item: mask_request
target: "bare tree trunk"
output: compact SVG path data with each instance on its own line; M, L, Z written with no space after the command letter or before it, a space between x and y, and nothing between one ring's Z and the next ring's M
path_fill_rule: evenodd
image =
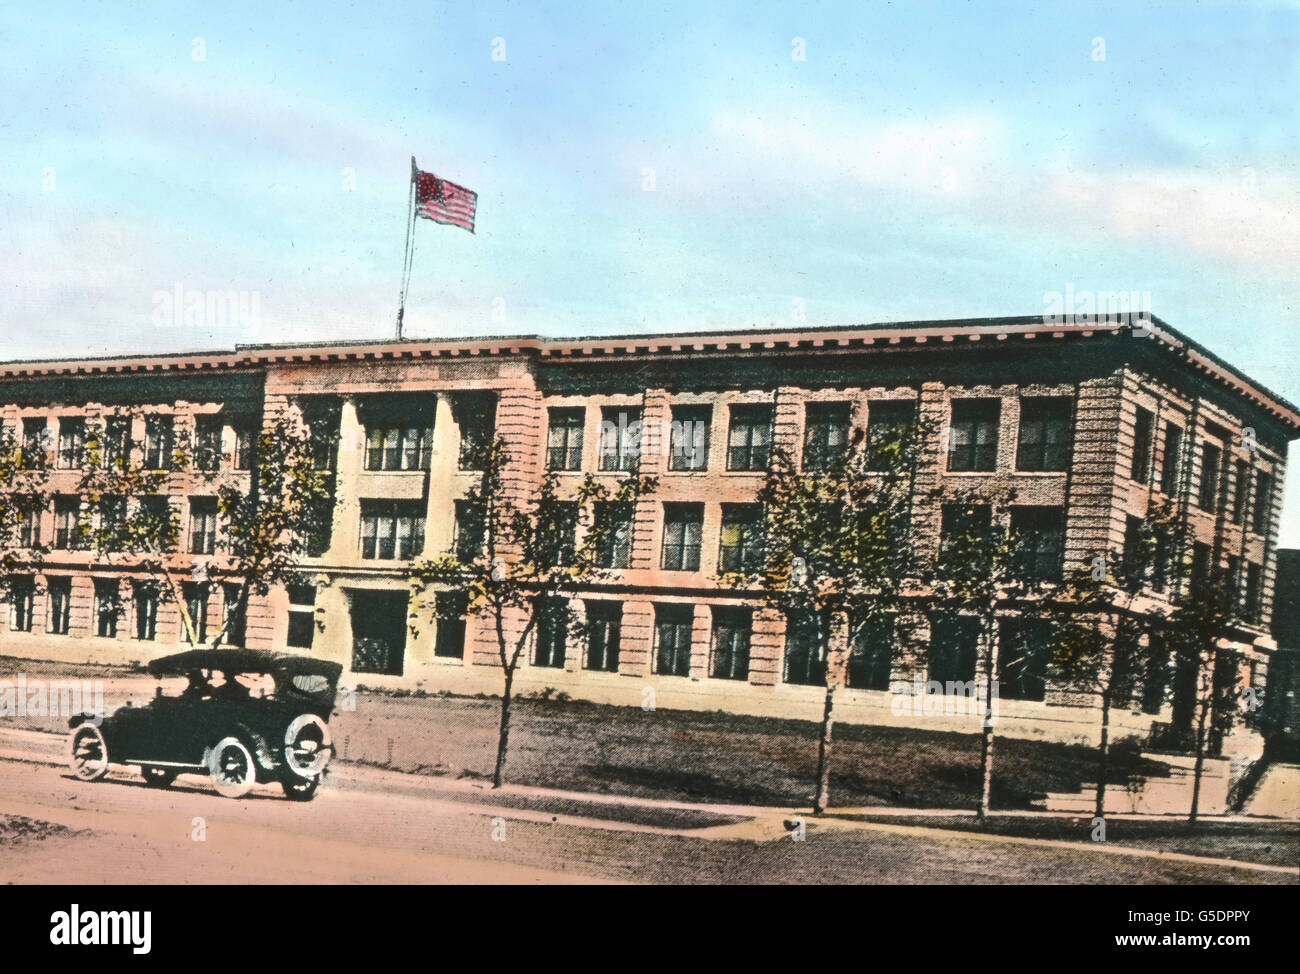
M813 809L814 815L821 815L826 809L829 802L830 772L830 760L832 748L834 719L833 714L835 686L828 680L824 702L824 709L819 740L817 775L817 787Z
M987 622L985 629L985 645L986 678L983 722L981 742L981 791L977 814L978 819L981 823L987 820L990 809L994 743L993 704L994 685L997 671L997 654L996 643L992 631L992 622Z
M1096 786L1095 817L1104 819L1105 813L1106 780L1108 772L1109 744L1109 731L1112 690L1109 682L1103 690L1099 753L1098 777Z
M510 710L512 698L512 686L514 674L514 666L508 666L505 673L500 715L498 743L492 784L492 788L500 788L503 783L504 770L508 748L510 725Z
M1195 823L1197 820L1205 755L1206 731L1210 701L1202 698L1198 719L1194 771L1194 778L1192 796L1188 819L1189 823Z

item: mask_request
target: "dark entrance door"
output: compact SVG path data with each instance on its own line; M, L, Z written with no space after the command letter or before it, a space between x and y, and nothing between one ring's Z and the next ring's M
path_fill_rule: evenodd
M408 596L405 592L353 590L351 594L351 619L353 638L352 671L357 672L402 675L407 628Z

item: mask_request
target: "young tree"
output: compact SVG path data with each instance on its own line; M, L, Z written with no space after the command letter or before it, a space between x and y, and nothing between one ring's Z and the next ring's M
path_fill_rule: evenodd
M871 440L860 429L853 432L847 450L812 469L800 469L785 450L774 450L766 479L758 497L763 509L762 564L723 574L732 585L758 588L766 602L784 614L790 627L805 626L825 667L825 693L819 739L814 814L822 814L828 805L836 691L846 683L851 648L874 626L892 627L903 600L912 565L909 534L914 474L923 436L921 425L912 423L888 427Z
M1235 613L1235 590L1219 568L1212 568L1202 577L1191 577L1182 595L1177 599L1169 621L1169 636L1178 665L1193 673L1195 682L1194 725L1194 779L1188 821L1195 824L1198 816L1205 759L1212 735L1219 739L1230 730L1236 718L1242 653L1222 644Z
M17 432L7 427L0 431L0 599L10 602L23 594L17 591L18 587L35 584L35 576L40 570L47 547L39 534L39 518L50 502L45 443L24 443Z
M1158 560L1172 538L1173 524L1168 508L1153 510L1142 522L1138 531L1127 537L1124 552L1109 551L1073 572L1058 592L1042 603L1042 610L1056 625L1057 637L1052 662L1061 676L1075 686L1099 696L1101 702L1095 816L1104 817L1110 746L1110 723L1113 706L1146 677L1149 658L1140 648L1140 636L1152 623L1133 614L1133 604L1160 569Z
M84 506L79 530L89 539L96 558L108 562L118 559L151 581L162 604L176 604L187 642L196 647L204 643L202 621L194 619L183 593L184 577L201 584L218 577L237 587L225 620L209 641L218 647L246 617L250 596L267 594L273 585L294 581L310 540L329 511L333 492L328 473L317 468L317 440L298 416L281 417L264 427L258 439L248 489L229 482L218 485L215 500L224 540L220 548L213 546L214 567L179 556L180 522L178 512L166 500L171 476L192 468L192 452L183 447L151 462L112 437L103 423L88 428L86 459L80 485ZM215 482L217 472L195 471Z
M940 543L924 576L933 590L933 604L936 611L972 616L978 624L978 644L984 667L982 732L980 753L981 791L977 811L980 821L985 821L990 810L995 726L994 702L999 670L997 628L999 609L1004 600L1025 594L1028 587L1019 542L1010 526L1008 506L1015 498L1015 491L998 482L978 490L935 495L942 507L943 519Z
M477 453L474 465L481 475L462 501L466 524L476 525L476 537L457 539L457 550L420 561L411 567L412 620L431 615L437 622L448 619L446 604L436 599L439 591L461 594L466 615L487 617L494 633L503 682L496 755L492 781L494 789L502 786L509 742L514 679L525 649L533 639L556 640L579 627L570 599L579 589L607 573L610 559L603 557L625 527L612 515L617 506L630 507L638 497L655 489L655 480L632 474L611 488L588 474L571 500L561 497L558 477L548 472L535 499L519 500L508 488L506 473L510 458L504 439L498 438ZM588 526L581 543L576 538L580 523Z

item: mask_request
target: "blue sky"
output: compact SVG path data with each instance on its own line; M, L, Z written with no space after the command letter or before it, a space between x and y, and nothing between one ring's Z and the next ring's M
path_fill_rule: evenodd
M1155 313L1290 399L1300 401L1300 7L1295 4L776 3L564 5L425 0L409 4L255 3L7 6L0 15L0 165L0 325L4 358L228 346L236 342L378 337L390 335L399 283L409 159L480 192L477 235L421 221L406 319L410 336L537 332L555 335L786 325L799 301L810 325L1042 312L1048 290L1147 291ZM257 323L158 321L154 296L177 288L257 293ZM1291 477L1283 542L1300 545L1300 493Z

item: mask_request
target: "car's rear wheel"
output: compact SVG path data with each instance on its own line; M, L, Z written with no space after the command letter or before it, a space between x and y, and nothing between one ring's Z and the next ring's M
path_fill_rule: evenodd
M304 778L290 774L281 779L281 785L285 794L289 799L299 801L309 801L314 797L320 782L320 775Z
M238 798L247 795L253 788L256 782L256 770L253 757L248 747L236 737L223 738L213 749L209 759L209 773L216 789L223 797Z
M305 779L317 777L323 772L332 752L332 740L327 723L314 713L303 713L290 722L286 730L284 740L284 763L296 777Z
M108 749L103 735L98 727L92 724L81 724L73 730L70 736L70 765L73 775L83 781L93 781L102 778L107 774L109 767Z
M172 769L153 766L145 766L141 769L146 784L155 787L167 787L175 781L178 772Z

